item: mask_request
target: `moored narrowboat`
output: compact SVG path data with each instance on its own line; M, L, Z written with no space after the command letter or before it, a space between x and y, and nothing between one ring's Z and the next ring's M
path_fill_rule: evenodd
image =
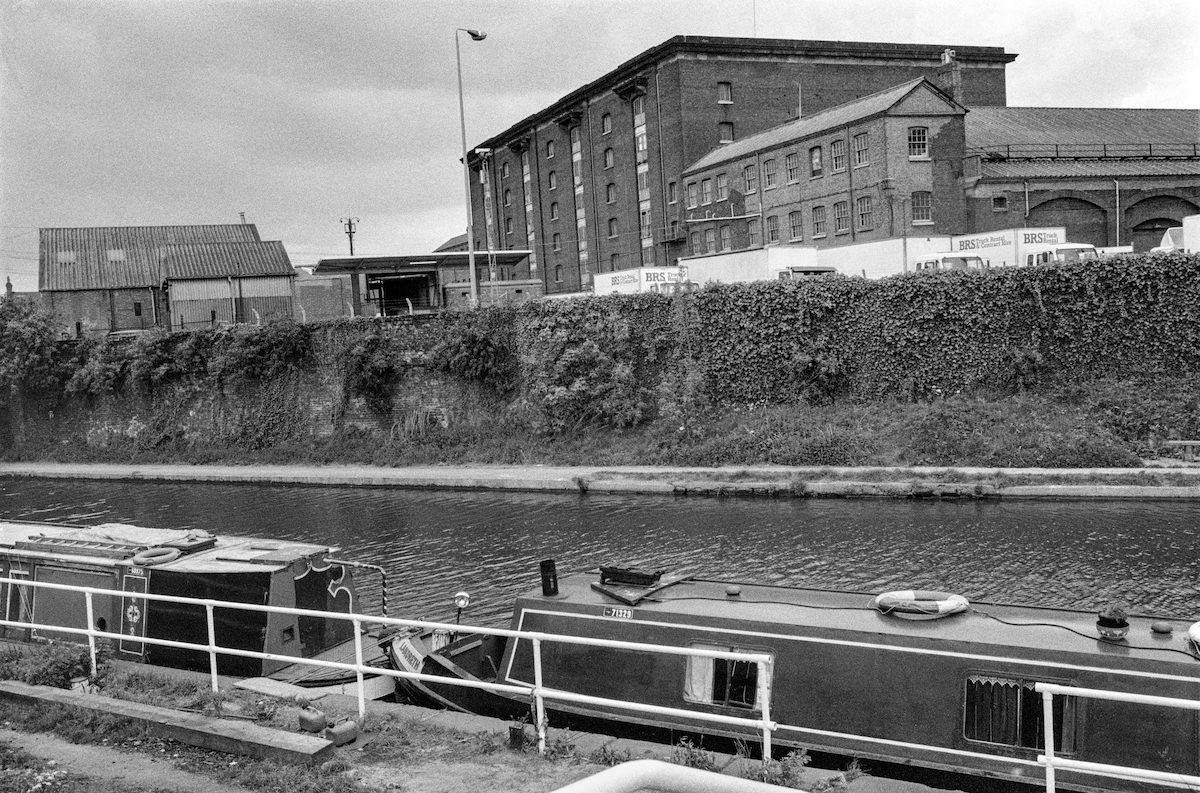
M545 580L542 588L517 598L510 627L514 630L682 647L753 652L770 655L770 718L779 725L772 737L778 755L789 747L1039 785L1045 773L1036 758L1045 752L1042 695L1033 689L1037 683L1200 701L1200 660L1188 630L1200 640L1200 630L1187 620L1129 616L1117 633L1090 611L975 602L951 593L897 592L881 594L771 586L602 568L601 573ZM541 662L544 686L560 691L704 713L761 718L759 666L745 662L543 641ZM1061 758L1193 776L1200 772L1200 725L1195 711L1121 701L1057 695L1053 701L1053 751ZM535 672L530 640L477 635L435 635L428 633L395 636L388 651L397 667L432 674L532 686ZM750 727L709 724L697 719L547 700L550 724L577 728L606 722L619 734L627 725L755 742L759 735ZM529 712L529 698L406 679L398 685L411 699L500 717ZM1056 775L1059 788L1092 791L1162 790L1162 786L1059 769Z
M115 593L93 595L92 628L122 636L110 642L115 659L209 672L209 655L204 651L153 644L147 638L208 645L208 617L203 604L158 601L144 595L164 595L350 614L360 607L354 572L372 566L336 559L337 548L300 542L233 536L216 536L205 531L160 529L113 523L85 527L22 521L0 521L0 578L104 589ZM353 627L351 621L311 615L214 608L214 627L217 646L295 657L353 663L355 657ZM8 621L78 629L88 628L85 596L81 592L9 583L0 588L0 613ZM218 673L241 677L267 677L322 692L357 693L356 674L344 670L218 653ZM86 636L68 631L0 625L0 638L10 640L87 642ZM375 674L364 679L364 696L378 698L395 693L391 677ZM363 637L364 662L383 667L388 664L374 637Z

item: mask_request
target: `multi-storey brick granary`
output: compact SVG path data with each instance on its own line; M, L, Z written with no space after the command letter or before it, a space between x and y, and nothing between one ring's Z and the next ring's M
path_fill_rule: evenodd
M1085 141L1088 117L1081 111L1076 125L1060 109L1006 109L1005 67L1017 57L1003 48L675 36L474 147L469 157L475 240L478 249L527 249L529 273L512 274L542 280L546 293L573 292L590 286L591 274L646 265L671 265L681 255L798 240L818 246L925 231L912 225L934 227L941 234L1021 225L1063 225L1086 232L1085 242L1133 242L1140 223L1140 243L1151 242L1154 232L1144 230L1200 210L1200 166L1194 111L1136 111L1144 123L1111 126L1120 147L1105 150L1106 140ZM1169 176L1150 167L1132 170L1158 176L1154 185L1126 185L1126 196L1149 202L1123 221L1132 204L1117 207L1121 178L1131 179L1130 161L1142 163L1151 143L1170 157ZM1046 138L1057 134L1079 148L1068 151L1045 149ZM747 202L747 178L753 178L759 198ZM724 231L710 219L720 214L732 218ZM1111 174L1108 159L1126 163ZM972 125L972 107L980 112L981 123ZM768 200L767 188L783 187Z

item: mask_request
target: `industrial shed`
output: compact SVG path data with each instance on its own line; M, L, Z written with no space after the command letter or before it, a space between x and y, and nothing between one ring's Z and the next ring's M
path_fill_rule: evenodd
M162 269L169 308L169 323L172 330L185 330L224 324L261 324L272 319L293 318L295 272L280 241L266 242L228 242L169 246L163 253Z
M281 242L263 242L254 224L229 224L119 227L49 228L39 229L39 290L43 304L56 316L63 338L145 330L157 327L178 329L218 323L261 322L276 316L291 316L292 304L291 284L293 272Z

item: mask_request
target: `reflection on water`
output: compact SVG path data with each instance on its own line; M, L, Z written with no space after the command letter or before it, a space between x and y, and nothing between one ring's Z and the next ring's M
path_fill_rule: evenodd
M489 623L507 617L514 594L538 586L538 560L556 558L561 576L613 563L771 583L877 591L902 588L953 590L974 599L1092 608L1117 597L1133 602L1135 611L1194 618L1200 608L1195 588L1197 516L1200 509L1194 502L996 502L724 499L271 486L0 479L0 517L80 523L115 521L170 528L194 527L224 533L328 543L343 547L343 556L382 565L388 572L392 614L443 618L452 613L451 597L459 588L472 592L473 602L464 622Z

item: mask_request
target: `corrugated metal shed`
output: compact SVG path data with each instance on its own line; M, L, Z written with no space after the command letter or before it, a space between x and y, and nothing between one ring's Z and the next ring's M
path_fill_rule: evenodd
M923 78L904 83L894 87L787 123L722 146L707 154L685 170L685 174L693 173L723 162L739 159L759 151L775 148L817 134L885 112L923 84L944 97L949 105L957 107L956 103Z
M986 179L1021 179L1038 178L1188 176L1200 175L1200 160L1030 160L990 161L984 160L981 164L981 176Z
M1070 145L1104 144L1195 143L1200 141L1200 110L1153 109L1001 107L972 107L965 120L966 144L969 149L989 149L1000 146L1019 144Z
M258 242L260 238L254 224L221 224L215 225L66 228L43 228L39 230L39 291L64 291L148 287L161 283L159 266L162 250L171 245L229 242Z
M199 279L234 277L275 276L294 276L295 272L282 243L278 241L228 242L168 246L163 253L161 274L165 280Z

